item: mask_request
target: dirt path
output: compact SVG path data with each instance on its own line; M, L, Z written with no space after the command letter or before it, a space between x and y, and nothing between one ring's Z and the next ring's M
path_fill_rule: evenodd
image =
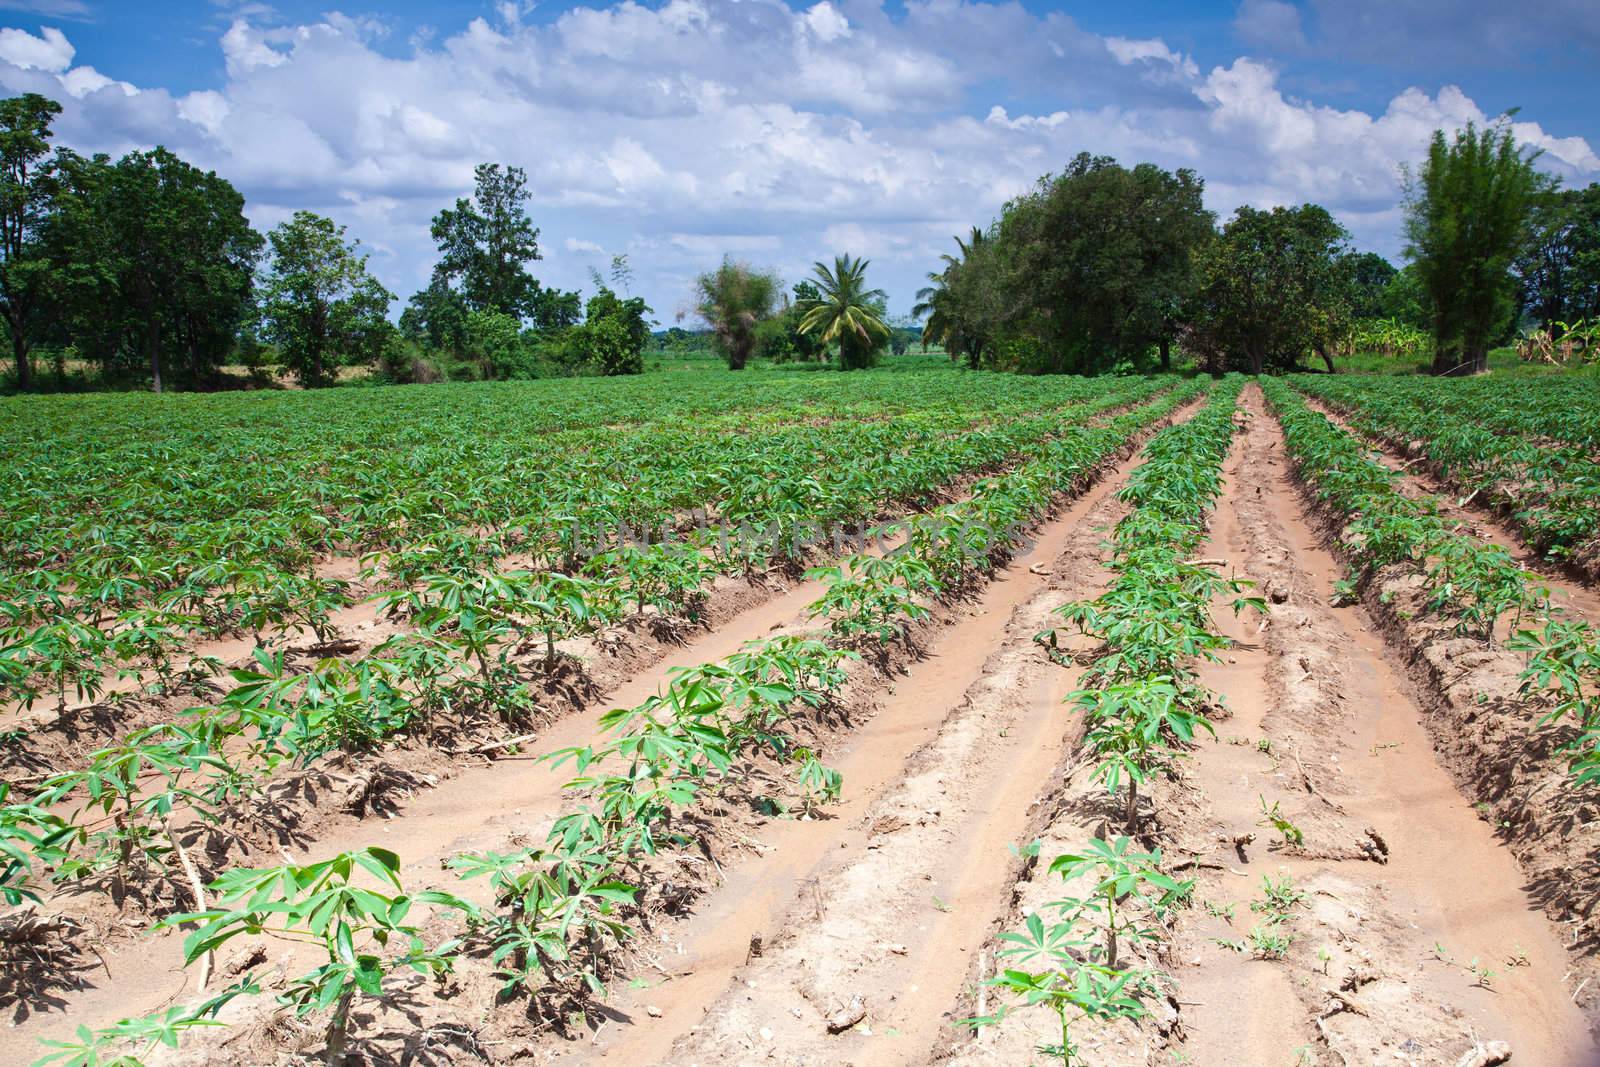
M1390 666L1377 628L1361 607L1328 608L1328 594L1342 569L1317 542L1288 475L1281 434L1253 388L1243 398L1251 417L1246 438L1231 456L1207 554L1226 558L1272 593L1268 626L1218 610L1220 627L1240 643L1224 663L1202 669L1202 678L1234 712L1195 758L1189 782L1202 796L1219 870L1202 869L1197 895L1201 901L1175 947L1188 1038L1182 1047L1196 1062L1293 1063L1303 1048L1331 1063L1455 1064L1480 1041L1508 1041L1517 1062L1562 1066L1595 1063L1584 1019L1561 982L1567 961L1557 932L1522 889L1523 874L1435 757L1422 712L1403 673ZM1262 877L1291 880L1304 897L1277 930L1291 939L1281 960L1259 958L1249 931L1273 932L1262 911ZM1305 836L1303 846L1287 846L1262 816L1263 797ZM1240 853L1218 848L1215 835L1236 838L1253 833L1257 839ZM1240 1013L1240 1004L1274 1004L1275 1010ZM1268 998L1239 997L1241 985ZM1246 944L1240 952L1217 941Z
M1240 399L1249 421L1225 464L1226 487L1212 517L1204 558L1222 558L1270 599L1267 618L1216 605L1217 627L1237 642L1220 663L1202 666L1201 681L1227 703L1216 734L1197 745L1178 780L1161 784L1143 846L1163 848L1170 869L1196 880L1195 906L1182 912L1159 964L1176 979L1170 1000L1147 1001L1151 1016L1139 1023L1077 1024L1073 1035L1086 1062L1097 1065L1222 1064L1261 1067L1403 1064L1455 1066L1488 1042L1507 1041L1517 1063L1585 1067L1600 1062L1575 1004L1560 929L1542 914L1513 855L1459 790L1433 750L1423 707L1365 608L1327 606L1340 566L1320 542L1291 476L1280 432L1253 386ZM1043 862L1106 830L1108 807L1087 766L1068 762L1060 789L1041 804L1041 863L1021 870L1004 930L1064 893ZM942 1062L969 1065L1044 1063L1036 1048L1059 1037L1054 1017L1043 1009L1021 1009L999 1024L941 1050ZM1273 924L1262 879L1300 898ZM1292 848L1263 816L1271 804L1305 839ZM954 1011L971 1015L980 1009L969 987Z
M1072 680L1033 643L1033 635L1049 625L1049 611L1078 591L1090 592L1105 580L1098 564L1099 545L1118 506L1114 493L1136 461L1131 460L1050 524L1032 552L999 581L976 613L938 638L955 658L917 687L898 686L845 761L873 763L873 785L835 827L818 826L801 833L811 841L786 860L777 879L791 889L784 913L744 897L737 878L719 901L685 926L692 967L714 964L690 1005L664 987L649 996L674 999L672 1009L607 1046L607 1057L619 1062L702 1063L717 1059L809 1064L838 1060L856 1065L924 1063L953 1020L937 1008L954 1002L1005 896L1015 859L1009 847L1025 841L1032 803L1076 732L1060 703ZM829 1034L829 1019L861 1008L860 1024L839 1035ZM763 955L743 966L749 929L764 933ZM897 735L890 752L870 736L879 726ZM754 874L769 888L774 874L765 866ZM1049 582L1031 574L1035 564L1049 566ZM724 948L720 959L706 960L709 944ZM897 724L916 722L915 733Z

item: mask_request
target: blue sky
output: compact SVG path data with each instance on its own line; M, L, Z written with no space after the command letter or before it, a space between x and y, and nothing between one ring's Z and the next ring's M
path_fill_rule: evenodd
M1544 148L1544 165L1571 184L1600 180L1600 3L1572 0L1516 5L1470 0L1260 0L1099 4L726 0L570 4L200 0L148 3L95 0L0 0L0 81L7 92L46 91L64 102L60 139L81 149L121 152L159 142L236 182L263 228L304 207L333 215L371 250L373 267L402 301L425 281L432 264L428 218L468 188L474 162L500 160L528 170L545 255L536 272L551 284L588 288L588 271L626 252L637 286L667 323L687 306L691 278L729 253L799 279L813 260L844 251L868 255L897 313L956 233L993 218L1004 201L1082 150L1198 170L1214 210L1315 200L1335 211L1361 246L1398 257L1398 165L1416 160L1431 129L1487 119L1515 107L1518 136Z

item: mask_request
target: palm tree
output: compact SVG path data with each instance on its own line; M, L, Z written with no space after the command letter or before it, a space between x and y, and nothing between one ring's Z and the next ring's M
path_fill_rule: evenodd
M971 324L965 321L959 310L957 288L963 269L971 265L974 259L988 247L988 237L981 228L974 225L966 242L959 237L954 238L960 250L960 258L943 253L944 269L938 272L930 272L927 277L931 284L917 292L917 303L910 312L914 318L928 315L922 334L923 346L933 343L942 345L953 361L965 355L974 369L980 365L985 342Z
M866 289L865 272L868 262L845 255L837 256L832 270L820 261L814 265L815 284L820 293L819 299L804 302L800 329L803 333L815 336L823 346L838 342L842 369L857 369L869 365L876 350L889 340L891 331L882 318L881 308L887 296L881 289Z
M712 328L718 345L726 354L730 370L739 370L744 368L755 346L757 325L772 314L779 289L777 275L755 270L745 264L726 259L717 270L700 276L696 284L699 297L698 312Z

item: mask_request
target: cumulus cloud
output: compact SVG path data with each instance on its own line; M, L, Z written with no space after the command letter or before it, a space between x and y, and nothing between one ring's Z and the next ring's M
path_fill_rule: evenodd
M76 51L60 29L45 26L38 37L20 29L10 28L0 29L0 60L24 70L34 69L56 73L65 72L69 67Z
M1004 203L1083 151L1198 170L1214 210L1315 200L1333 209L1367 246L1392 254L1398 247L1398 164L1418 159L1432 130L1492 119L1456 87L1411 88L1373 111L1331 106L1285 93L1276 66L1244 57L1206 71L1164 39L1097 36L1061 13L1032 14L1018 3L912 0L895 17L870 0L826 0L794 10L780 0L670 0L657 7L626 0L534 21L523 4L504 4L450 35L418 36L397 50L383 24L336 15L285 25L266 14L233 12L217 43L224 73L216 84L175 97L160 86L132 87L83 65L62 31L0 30L0 84L7 92L48 91L64 101L60 138L79 149L117 152L161 142L232 179L248 197L252 220L267 227L303 207L333 215L374 251L372 266L402 298L426 282L434 257L427 224L434 213L471 189L473 164L489 160L525 167L547 257L536 269L549 284L581 287L596 256L626 250L641 293L666 317L685 302L692 278L728 252L800 279L815 261L843 251L872 256L874 279L901 309L955 234L993 217ZM1573 181L1600 179L1600 162L1589 142L1522 115L1515 132L1545 150L1541 164ZM1257 27L1271 24L1271 0L1254 0Z

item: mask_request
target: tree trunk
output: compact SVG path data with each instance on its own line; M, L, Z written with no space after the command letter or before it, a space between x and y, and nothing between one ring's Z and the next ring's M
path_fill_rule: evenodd
M1329 350L1327 346L1319 344L1314 347L1317 354L1325 363L1329 374L1336 374L1336 369Z
M1159 358L1160 368L1164 371L1171 370L1170 338L1162 337L1159 342Z
M32 387L32 367L26 338L13 322L11 330L13 350L16 364L17 378L19 390L26 392Z
M147 322L145 340L146 352L153 380L153 392L158 394L163 392L159 351L159 320L152 314Z

